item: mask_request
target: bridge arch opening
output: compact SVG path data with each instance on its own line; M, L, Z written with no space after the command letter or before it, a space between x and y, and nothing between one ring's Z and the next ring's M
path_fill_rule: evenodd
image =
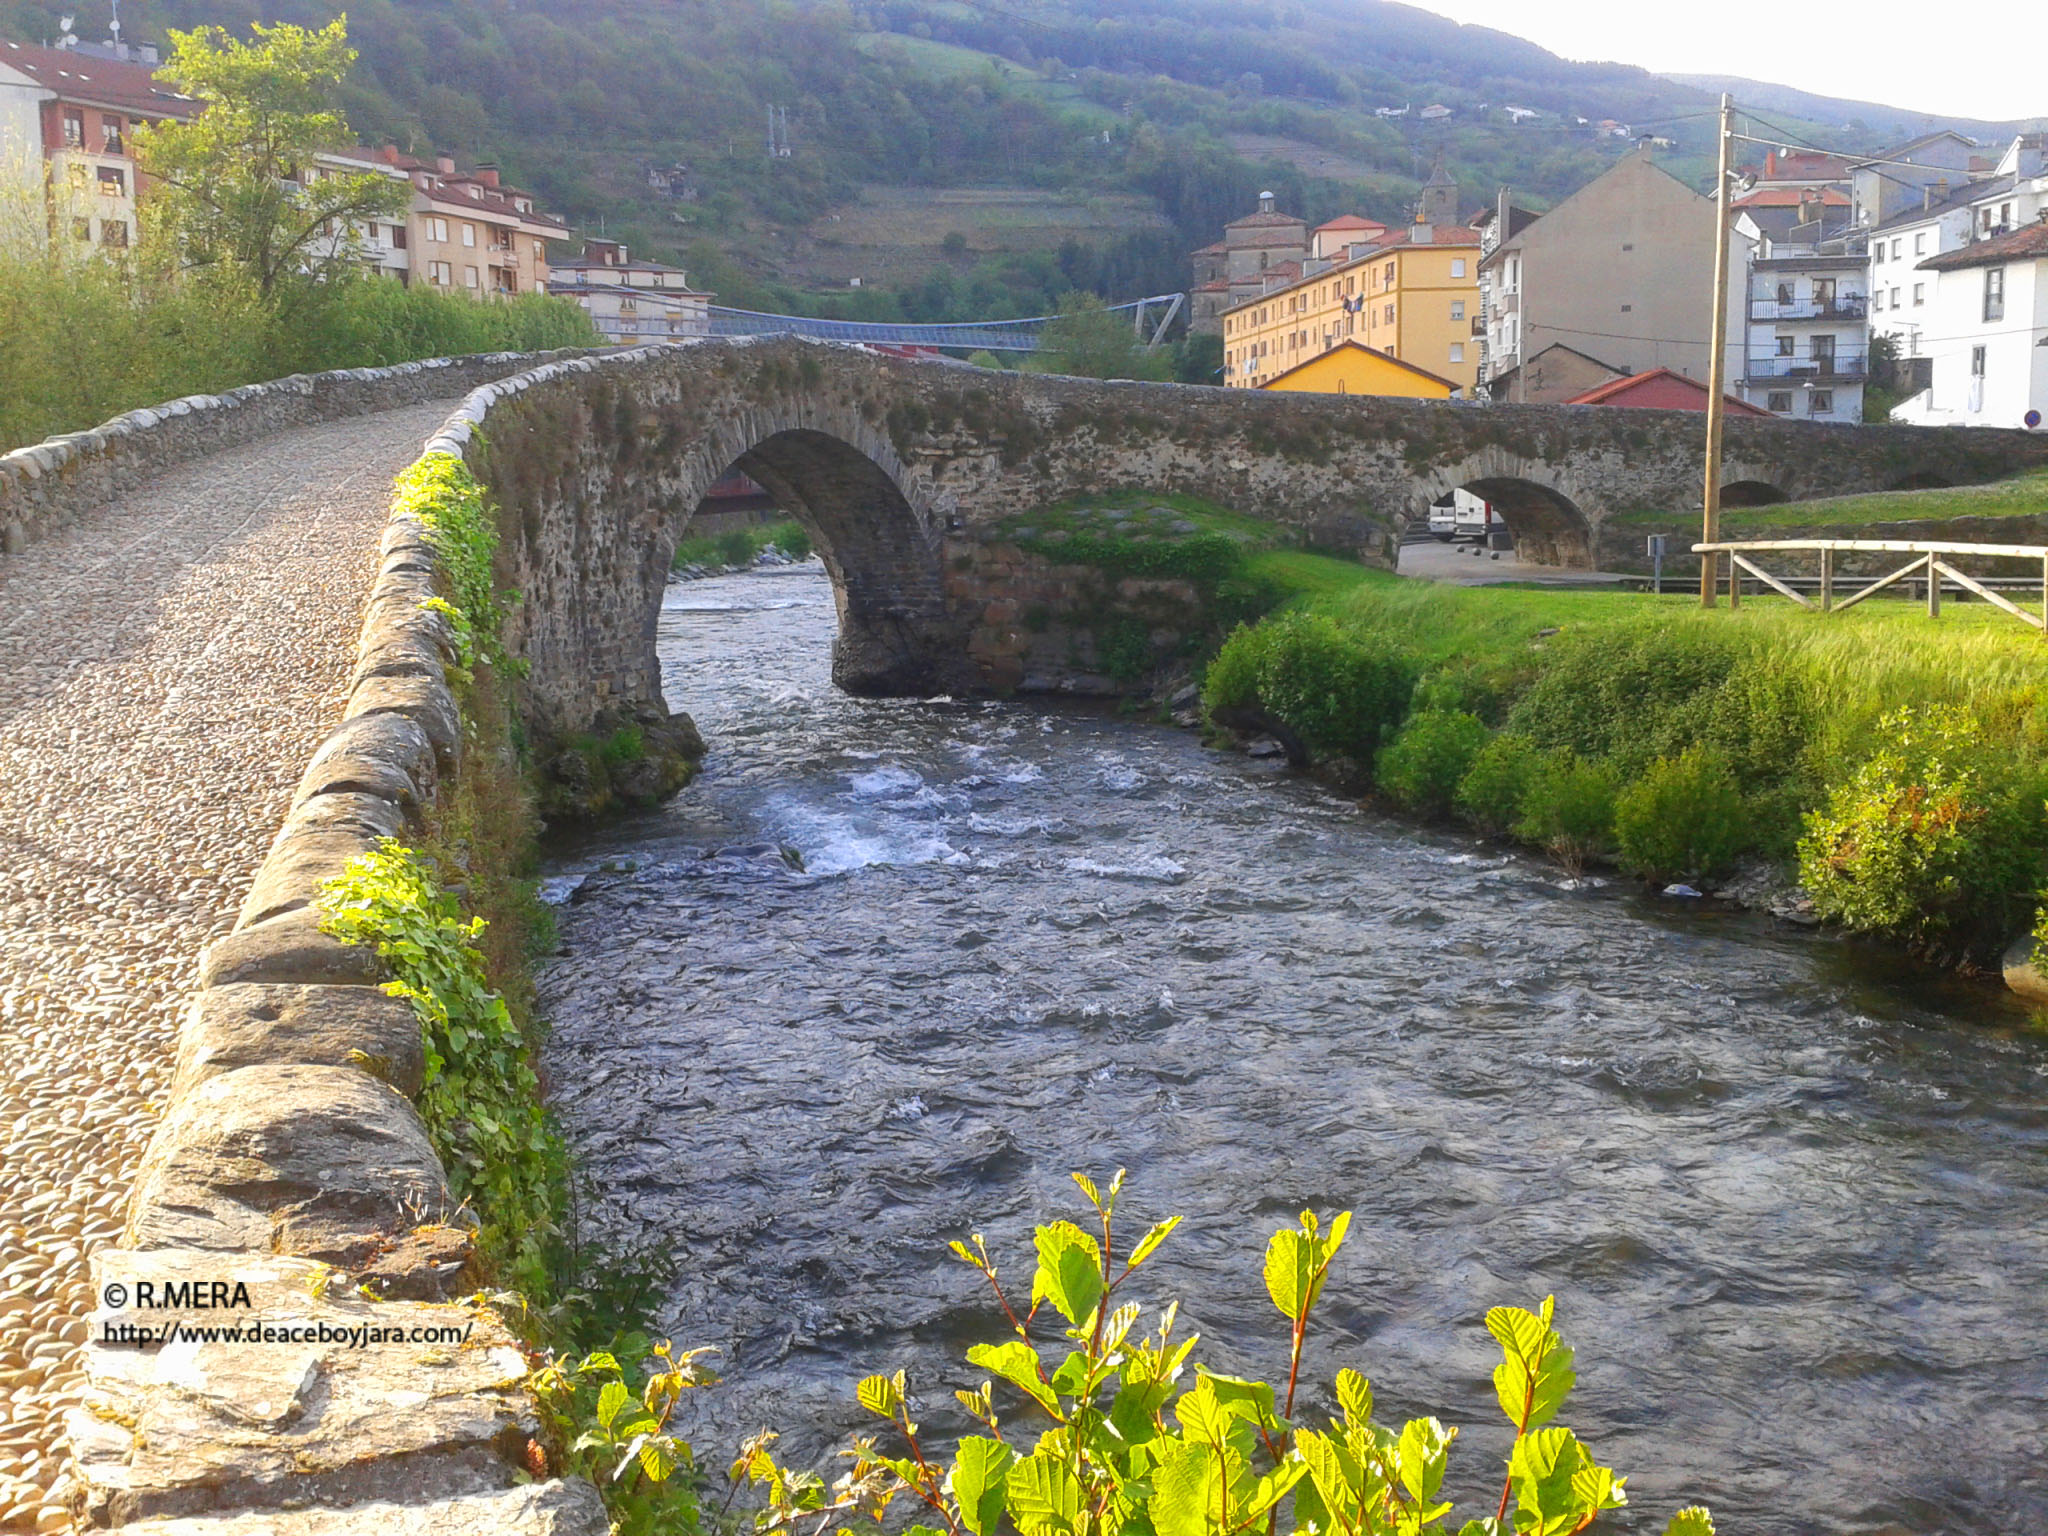
M859 695L900 695L943 690L948 681L943 642L945 618L938 529L929 526L893 474L866 451L838 435L809 427L776 430L716 469L720 479L736 473L759 486L775 510L805 527L831 579L840 624L833 657L833 680L842 690ZM707 502L701 498L671 530L665 544L670 556Z
M1520 559L1527 562L1581 569L1592 569L1592 534L1589 519L1570 498L1554 488L1515 476L1490 476L1464 482L1459 488L1485 500L1505 525Z
M1759 507L1777 505L1790 499L1780 487L1769 482L1753 479L1726 482L1721 489L1720 502L1723 507Z

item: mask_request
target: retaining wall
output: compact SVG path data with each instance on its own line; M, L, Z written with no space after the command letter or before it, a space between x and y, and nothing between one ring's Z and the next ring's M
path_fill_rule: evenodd
M182 1033L169 1105L137 1177L123 1247L96 1254L84 1401L68 1423L81 1524L161 1536L384 1536L413 1531L603 1536L609 1525L588 1483L546 1479L524 1351L490 1310L451 1299L476 1290L471 1216L458 1208L413 1102L423 1074L420 1027L409 1003L380 990L386 974L372 952L322 934L313 904L323 883L383 837L417 834L465 752L464 726L447 676L456 654L447 620L424 603L448 588L422 524L396 518L385 528L343 719L315 753L231 933L201 954L199 988ZM421 398L527 367L519 378L474 389L424 451L462 454L494 399L596 361L591 356L497 357L286 381L131 417L64 442L60 466L37 465L42 529L164 465L287 426ZM166 1340L166 1331L258 1322L294 1335L284 1342ZM136 1328L151 1330L148 1347L119 1341Z

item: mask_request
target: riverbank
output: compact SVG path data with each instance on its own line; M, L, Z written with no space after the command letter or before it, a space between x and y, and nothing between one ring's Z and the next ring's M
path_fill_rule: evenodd
M1776 873L1778 893L1801 884L1817 917L1889 939L1941 963L1993 970L2012 940L2032 927L2048 846L2048 692L2041 638L1985 606L1951 607L1937 623L1902 604L1873 604L1827 618L1770 602L1704 613L1686 596L1441 587L1361 571L1354 582L1234 634L1208 671L1204 698L1212 718L1255 728L1264 722L1332 780L1428 818L1445 818L1548 851L1569 867L1608 862L1656 884L1723 880L1744 868Z

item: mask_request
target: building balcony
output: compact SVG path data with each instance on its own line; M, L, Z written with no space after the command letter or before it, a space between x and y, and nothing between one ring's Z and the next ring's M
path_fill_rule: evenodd
M1786 303L1771 299L1753 299L1750 304L1750 320L1755 321L1813 321L1817 322L1860 321L1867 317L1867 298L1861 295L1852 295L1825 302L1809 301Z
M1827 382L1863 379L1867 373L1867 356L1862 353L1842 353L1829 357L1752 357L1748 361L1744 376L1750 381L1781 380Z

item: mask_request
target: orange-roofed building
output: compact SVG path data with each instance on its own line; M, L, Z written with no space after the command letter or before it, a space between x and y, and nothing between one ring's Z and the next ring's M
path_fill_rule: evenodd
M1574 405L1592 405L1637 409L1695 411L1705 413L1709 396L1706 387L1697 381L1666 368L1657 368L1603 384L1580 394L1564 403ZM1728 414L1765 418L1771 414L1731 395L1723 395Z
M1271 390L1439 400L1454 398L1462 389L1458 383L1355 342L1346 341L1265 381L1258 387Z

